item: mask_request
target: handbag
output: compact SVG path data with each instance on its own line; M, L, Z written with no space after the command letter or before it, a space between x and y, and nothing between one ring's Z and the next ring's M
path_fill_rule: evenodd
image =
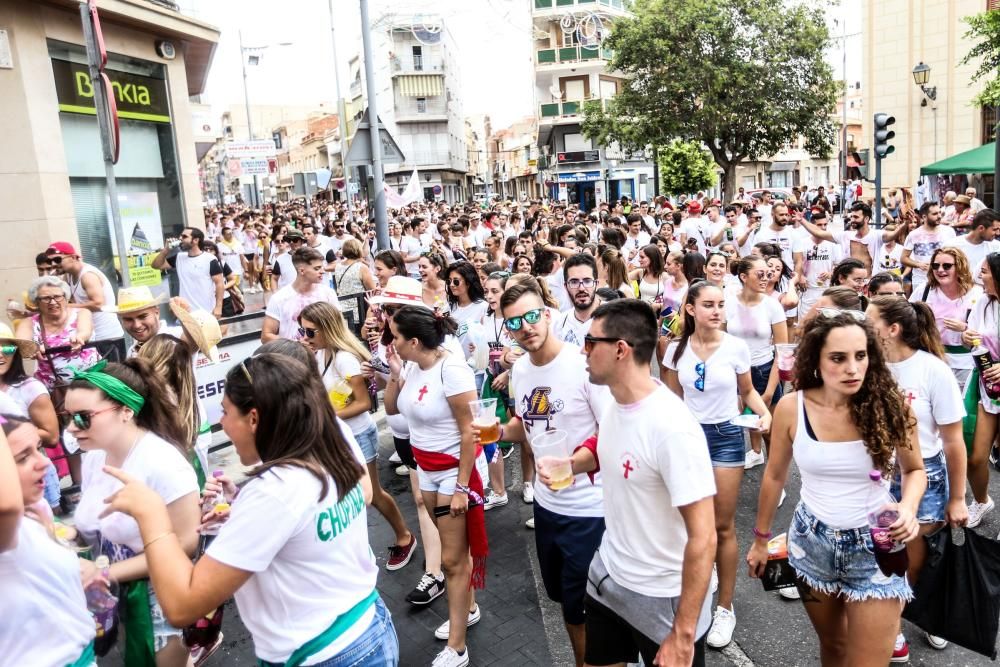
M235 285L227 290L230 295L234 312L237 315L242 314L245 310L245 300L242 292L238 286Z
M1000 616L1000 542L983 537L970 529L950 529L946 528L924 538L927 542L928 554L914 590L915 598L904 608L903 617L917 625L925 631L995 660L997 655L996 641ZM961 544L955 541L956 536L965 536Z

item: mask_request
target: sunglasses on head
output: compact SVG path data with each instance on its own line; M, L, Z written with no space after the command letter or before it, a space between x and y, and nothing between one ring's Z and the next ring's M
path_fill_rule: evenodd
M307 328L299 326L298 330L300 337L312 339L316 336L318 330L313 328Z
M943 270L947 271L952 269L956 265L953 263L946 263L932 262L930 265L932 270Z
M106 412L118 409L118 406L112 406L101 410L93 411L80 411L70 413L70 416L75 426L81 430L87 430L91 427L93 416Z
M517 331L521 329L524 323L534 325L540 321L544 308L538 308L525 312L524 315L511 317L504 320L506 328L510 331Z
M11 355L15 353L18 349L16 345L12 344L4 344L0 346L0 353L7 355Z

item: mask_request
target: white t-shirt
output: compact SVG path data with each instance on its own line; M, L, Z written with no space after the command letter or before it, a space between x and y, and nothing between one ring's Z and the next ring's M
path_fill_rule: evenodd
M81 582L79 561L75 553L53 540L42 523L22 515L18 527L16 548L0 553L0 597L3 601L4 620L0 624L0 652L6 665L69 665L76 662L95 635L94 620L88 611Z
M798 236L796 230L790 224L778 230L772 229L770 225L763 226L756 232L754 240L754 245L763 242L768 242L776 244L781 248L782 258L785 263L788 267L794 267L793 252L793 248L795 240Z
M723 339L711 356L704 362L694 352L689 341L677 363L672 362L679 343L673 342L668 346L662 363L664 367L677 371L679 381L683 390L685 404L700 424L716 424L728 421L740 414L740 408L737 375L750 371L750 352L746 343L732 335L723 332ZM699 379L703 379L702 390L695 386ZM704 373L698 373L697 366L704 364Z
M688 239L694 238L696 240L698 252L703 255L707 254L708 230L708 222L700 217L689 217L683 221L680 227L679 234L684 233Z
M242 260L244 251L243 245L238 238L234 235L229 243L224 240L218 241L217 245L222 260L235 276L243 276Z
M934 231L927 231L922 226L909 233L904 244L904 250L910 250L910 260L917 262L929 262L937 249L943 246L945 242L955 238L954 228L940 224ZM914 285L925 283L927 274L925 270L913 267L912 278Z
M406 257L420 254L422 249L420 239L419 239L408 234L403 236L400 242L401 254ZM411 262L406 262L406 270L409 275L414 276L419 273L418 266L418 259Z
M233 504L230 516L207 551L207 555L225 565L254 573L234 595L242 620L253 637L255 654L264 660L283 664L295 650L326 630L338 616L345 613L370 594L375 587L378 569L368 541L367 518L362 486L358 484L338 502L334 480L328 477L329 493L320 501L321 482L310 472L298 467L280 466L248 481ZM307 666L331 659L362 635L375 615L373 606L328 647L304 662ZM356 460L363 465L363 457L348 428L341 428Z
M474 373L461 355L450 352L439 362L425 371L413 363L408 370L406 378L397 398L397 408L408 420L412 445L423 450L448 454L458 458L460 452L461 434L447 398L463 393L476 391Z
M891 249L888 248L888 244L883 244L882 250L875 259L873 273L884 271L890 271L899 275L904 268L901 259L903 250L903 246L898 243L893 243Z
M992 252L1000 251L1000 242L996 241L984 241L978 244L971 244L967 239L967 235L961 235L948 240L944 242L943 247L954 247L960 249L966 255L970 269L973 271L972 276L975 283L981 285L982 281L980 273L982 263L986 256Z
M816 243L811 236L797 239L794 248L794 253L803 253L803 271L809 288L814 288L824 289L829 286L833 267L842 259L842 250L840 245L826 240ZM820 280L819 275L828 274L824 280Z
M210 253L203 252L193 257L184 252L179 252L168 259L168 264L176 269L179 283L179 294L190 303L195 310L205 310L211 313L215 308L216 286L212 276L223 274L221 265L215 257Z
M969 329L979 333L981 342L989 351L994 361L1000 359L1000 303L995 299L983 297L976 302L968 321ZM991 399L984 389L981 393L981 403L986 410L992 414L1000 414L1000 400Z
M456 334L461 344L463 354L467 359L472 357L469 346L471 342L469 334L470 325L480 323L487 313L489 306L485 300L470 303L465 306L451 305L450 314L458 324L458 329Z
M316 352L316 358L318 366L321 372L324 385L329 393L335 381L342 379L347 380L351 377L361 375L361 363L355 355L345 350L338 351L334 357L333 362L328 364L327 351L321 350ZM354 435L363 433L375 425L370 413L366 411L358 415L344 420Z
M115 555L109 554L113 563L143 553L143 542L138 525L133 518L122 513L113 513L103 518L98 515L106 509L105 499L123 487L122 483L102 470L106 462L106 451L94 450L84 453L82 464L82 495L75 514L76 527L87 542L93 545L99 534L102 539L124 549ZM138 441L120 468L156 492L167 506L188 494L198 494L199 488L194 469L177 448L153 433L146 432Z
M277 269L277 288L280 289L291 284L297 276L297 272L292 261L292 255L289 251L275 256L274 261L274 265Z
M748 307L741 303L737 296L725 300L725 312L727 327L727 332L745 341L750 349L752 366L758 366L772 360L774 356L772 340L772 325L786 321L785 313L779 302L775 299L764 297L756 306Z
M869 231L867 235L862 237L858 237L858 231L853 229L837 230L832 230L831 233L842 248L844 257L851 257L851 244L854 243L865 245L868 253L872 260L873 266L878 260L878 253L883 244L882 237L882 231L869 226Z
M48 396L48 391L43 383L33 377L29 377L19 383L10 385L6 388L5 393L17 404L20 409L18 414L29 415L30 406L36 399L43 395Z
M586 439L597 434L597 419L613 401L607 387L594 385L590 382L585 359L577 347L564 344L556 357L545 366L536 366L527 354L518 359L512 367L510 377L510 396L514 401L515 413L522 421L529 442L540 433L554 429L566 432L570 452ZM600 517L604 515L600 477L596 475L593 485L586 474L578 474L572 486L555 492L543 484L535 485L535 502L548 510L565 516Z
M637 236L633 237L627 233L625 243L621 251L627 261L634 251L637 253L629 262L634 266L639 266L639 256L638 252L650 242L650 235L644 231L640 231Z
M592 323L592 318L588 318L585 322L580 322L575 315L575 309L571 308L557 316L553 320L552 334L562 341L576 346L579 348L583 346L585 336L589 333Z
M307 293L300 293L291 285L281 288L272 296L265 309L265 315L279 322L278 337L294 340L299 340L298 327L298 318L302 310L313 303L324 301L340 309L339 299L335 291L326 285L321 283L313 285Z
M680 595L684 552L687 540L686 527L678 508L714 495L716 490L707 444L703 431L682 401L661 384L652 394L636 403L624 406L612 401L602 416L597 450L599 458L604 489L606 528L600 547L600 554L614 582L640 594L657 597L676 597Z
M955 300L951 300L939 289L928 289L929 285L925 285L911 293L910 302L917 302L923 300L925 290L927 295L926 302L933 312L943 346L962 346L962 333L946 328L943 322L945 318L967 321L975 304L983 295L983 289L977 285L973 285L972 289L963 296ZM973 369L975 364L970 353L954 353L946 352L946 359L950 367L954 369Z
M922 459L934 456L942 450L943 444L939 435L939 426L960 422L966 415L962 396L956 379L946 362L927 352L919 350L906 360L888 365L905 399L912 409L917 420L918 436Z

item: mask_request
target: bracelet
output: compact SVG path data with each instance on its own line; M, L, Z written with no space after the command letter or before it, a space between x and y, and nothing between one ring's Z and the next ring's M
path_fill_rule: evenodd
M456 482L455 489L460 493L467 495L469 495L471 490L469 487Z
M172 535L175 533L172 531L168 531L164 533L143 544L143 551L148 550L149 546L161 539L170 535Z
M769 531L765 532L758 530L755 525L752 529L752 532L757 538L766 540L770 540L773 536L773 532Z
M499 433L498 442L503 441L504 429L504 425L500 425Z

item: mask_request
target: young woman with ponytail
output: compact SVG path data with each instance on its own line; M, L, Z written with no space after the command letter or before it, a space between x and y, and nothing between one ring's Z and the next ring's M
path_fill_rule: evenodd
M739 554L735 528L735 516L744 467L745 436L742 428L729 422L740 414L740 398L760 419L759 430L766 432L770 426L771 418L767 407L754 387L751 377L750 350L744 341L723 331L725 306L723 289L700 280L689 287L683 306L683 328L680 338L667 347L661 376L665 384L683 400L702 427L708 444L717 490L714 501L718 545L716 554L719 600L706 641L712 648L722 648L731 642L736 622L733 605Z
M951 526L964 526L968 521L968 511L965 504L966 452L962 435L962 420L966 413L958 383L944 359L944 353L933 313L926 303L910 303L897 297L883 296L872 299L865 313L882 345L888 366L917 421L917 434L927 479L927 486L916 515L922 536L935 532L947 522ZM927 549L925 541L917 538L907 544L909 563L908 579L915 582L926 559ZM897 637L895 652L909 654L905 639L900 631ZM899 472L895 471L891 491L897 499L901 498ZM928 634L928 641L935 649L943 649L948 642Z
M145 550L149 544L133 518L117 513L106 515L105 500L121 487L120 481L103 470L105 465L122 469L154 490L166 507L183 551L190 557L197 549L200 514L197 478L186 454L192 444L165 387L150 384L157 376L145 359L131 358L120 364L101 362L85 371L77 371L66 395L65 407L71 418L68 430L87 454L83 461L81 498L74 517L79 534L92 548L93 555L107 555L111 562L110 577L122 586L120 604L127 609L121 616L126 630L125 663L166 667L187 665L190 653L181 640L181 628L169 623L150 583Z

